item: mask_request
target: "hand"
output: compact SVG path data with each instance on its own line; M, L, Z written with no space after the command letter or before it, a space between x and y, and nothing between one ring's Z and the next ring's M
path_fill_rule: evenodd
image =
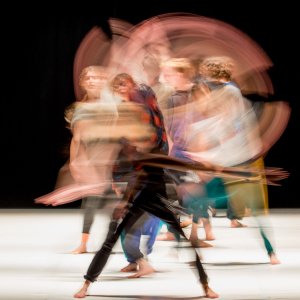
M122 191L118 186L113 183L112 184L112 189L118 197L121 197L122 195Z

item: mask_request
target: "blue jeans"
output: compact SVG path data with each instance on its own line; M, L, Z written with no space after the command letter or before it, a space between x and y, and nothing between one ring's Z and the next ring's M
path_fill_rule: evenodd
M155 240L157 235L160 228L160 219L150 214L145 212L135 223L127 232L125 228L121 234L121 243L123 250L128 262L131 263L135 262L139 259L143 257L143 254L140 249L141 235L148 235L149 237L147 241L146 248L146 254L149 255L152 251Z

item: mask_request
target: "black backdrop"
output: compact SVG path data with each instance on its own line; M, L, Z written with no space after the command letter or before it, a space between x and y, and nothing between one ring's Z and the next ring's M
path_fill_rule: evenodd
M296 79L299 78L299 66L296 48L298 35L295 16L296 9L290 5L279 5L262 8L252 2L240 2L239 7L225 3L194 1L146 1L137 6L136 1L113 1L107 4L105 9L98 4L89 3L89 12L74 13L70 11L66 14L58 13L59 9L46 16L47 9L42 9L40 13L11 14L11 21L2 25L3 32L2 37L3 61L1 113L1 138L2 168L0 202L1 208L23 208L42 207L34 204L33 198L52 191L59 168L65 161L63 150L70 135L65 126L63 115L65 107L75 100L73 85L73 63L75 52L85 34L95 25L100 26L109 35L108 18L113 17L125 20L133 24L159 14L171 12L189 12L227 22L246 33L264 49L274 63L270 73L275 89L275 99L288 101L292 108L292 115L286 130L280 139L267 155L265 162L270 166L282 167L291 173L289 178L281 182L281 186L269 188L269 199L270 207L300 207L296 192L297 174L296 166L298 159L294 140L299 136L298 123L300 118L297 101L298 92ZM79 207L78 201L61 207Z

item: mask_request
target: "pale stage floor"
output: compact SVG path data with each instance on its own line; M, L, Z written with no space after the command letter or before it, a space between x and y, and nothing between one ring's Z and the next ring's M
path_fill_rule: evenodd
M69 254L79 244L83 216L81 209L25 209L21 210L3 209L0 213L0 299L18 299L22 300L49 299L71 299L83 282L83 276L94 254L101 244L105 235L109 219L108 210L98 210L92 229L89 247L91 253L80 255ZM220 299L268 300L273 299L300 299L300 209L270 210L268 230L273 229L273 241L276 246L278 256L282 263L278 265L270 265L259 234L257 225L253 217L244 218L244 223L248 224L249 228L228 228L229 222L224 216L224 211L218 211L219 217L212 218L216 240L211 242L215 247L200 249L204 264L210 279L210 286L220 294ZM104 271L97 282L92 285L87 300L98 299L201 299L203 292L189 263L193 258L191 249L184 243L157 241L149 259L157 272L146 277L137 279L127 279L128 274L119 272L120 268L126 266L126 260L122 253L120 243L117 244ZM199 227L199 235L203 237L203 228ZM189 227L185 231L189 234Z

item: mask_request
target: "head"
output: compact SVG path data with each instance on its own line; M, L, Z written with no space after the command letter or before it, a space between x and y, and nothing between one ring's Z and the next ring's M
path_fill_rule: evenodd
M84 96L85 101L92 100L90 99L96 98L100 98L102 90L107 83L108 76L105 68L101 66L89 66L85 68L84 68L81 73L79 77L79 85L81 88L85 93L85 98Z
M160 64L156 57L155 57L151 55L146 55L143 59L142 64L143 70L145 74L147 79L147 83L151 86L157 83L158 83L160 74Z
M192 82L195 72L194 67L188 58L173 58L166 61L161 64L162 77L163 81L175 89L185 84L190 83Z
M199 70L198 68L199 73L203 78L211 80L220 81L231 81L232 79L232 75L234 66L233 62L229 57L221 56L215 56L213 57L208 57L203 60L199 65Z
M170 50L167 43L159 42L150 42L144 46L144 49L146 53L146 55L154 57L158 62L161 62L166 60L170 58Z
M125 73L120 73L113 78L110 84L110 87L113 93L120 97L123 101L129 101L132 90L136 87L136 84L134 80L129 74Z

